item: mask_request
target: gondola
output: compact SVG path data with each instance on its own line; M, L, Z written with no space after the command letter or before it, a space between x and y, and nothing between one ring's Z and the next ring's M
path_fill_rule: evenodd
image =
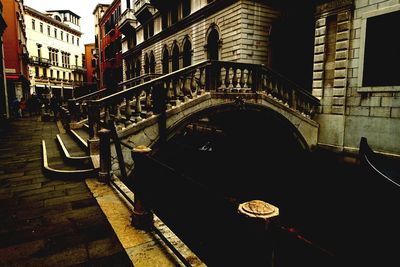
M359 148L359 160L360 164L365 172L384 179L392 184L392 186L396 186L400 191L400 159L394 158L377 153L372 150L367 141L367 137L361 137Z

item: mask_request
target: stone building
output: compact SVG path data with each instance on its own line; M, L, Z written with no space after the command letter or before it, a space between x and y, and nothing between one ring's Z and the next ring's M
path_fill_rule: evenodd
M395 63L399 61L398 38L394 33L399 21L399 0L317 0L304 2L292 1L223 0L219 1L202 0L198 1L188 0L161 1L157 0L121 0L121 15L118 19L118 28L122 34L123 81L148 73L165 74L208 59L213 59L266 65L286 78L295 82L321 100L321 107L315 118L320 125L318 142L320 146L336 151L357 152L361 136L367 137L374 149L384 153L400 154L399 87L399 77Z
M80 39L82 34L80 31L80 17L71 11L63 10L48 11L46 14L26 6L26 12L25 19L27 23L27 36L28 40L27 44L30 57L31 92L35 91L39 94L53 94L58 97L62 96L65 100L79 93L73 91L81 89L86 71L83 66L84 54L84 47Z
M205 0L197 1L190 0L186 1L179 0L171 1L132 1L122 0L121 5L122 14L119 19L118 24L119 29L123 34L122 44L123 58L123 76L125 80L138 76L144 73L167 73L189 65L208 59L214 59L250 63L263 64L274 68L305 86L311 91L311 66L307 71L309 75L301 75L305 70L304 65L312 66L313 7L311 3L303 3L283 4L278 1L209 1ZM294 37L298 49L302 49L302 53L294 53L287 48L294 45L287 37ZM307 14L307 16L300 16L297 11L300 5L303 11L301 15ZM308 38L299 38L301 36Z
M316 6L315 38L313 80L313 95L321 99L322 108L316 120L320 123L319 145L340 151L357 151L361 136L365 136L373 148L381 152L400 155L400 74L397 65L400 59L398 28L400 24L400 1L386 0L343 0L341 1L330 1Z

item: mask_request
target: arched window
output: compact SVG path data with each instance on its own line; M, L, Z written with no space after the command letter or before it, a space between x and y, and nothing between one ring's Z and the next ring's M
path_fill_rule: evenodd
M155 68L156 64L154 55L153 51L151 51L150 56L150 60L149 65L150 69L150 73L155 73Z
M220 45L219 34L218 32L214 27L209 34L207 40L207 58L210 59L215 60L219 60L219 43Z
M162 73L165 74L169 73L169 54L168 50L166 46L165 45L163 50L162 65Z
M145 53L144 60L145 60L144 67L144 72L145 74L149 73L149 58L147 53Z
M183 46L183 67L186 67L191 65L192 63L192 47L190 42L188 38L185 38Z
M175 71L179 69L179 48L175 41L172 47L172 71Z

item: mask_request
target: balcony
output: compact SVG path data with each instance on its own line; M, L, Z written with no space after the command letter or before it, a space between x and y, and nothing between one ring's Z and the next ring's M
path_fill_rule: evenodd
M178 2L177 0L171 0L167 1L163 0L150 0L150 4L155 7L155 8L161 12L165 11L169 7L176 7Z
M141 24L143 24L147 22L153 15L156 11L156 9L151 5L149 0L138 0L135 2L134 13L134 14Z
M51 63L49 59L33 56L32 55L29 59L29 63L33 65L39 65L44 67L48 67L52 64Z
M80 66L75 65L71 65L71 68L73 72L85 73L86 72L86 68L84 68Z
M135 34L135 29L137 25L137 20L132 9L126 9L123 14L119 17L118 26L119 31L123 33L124 35L129 36Z

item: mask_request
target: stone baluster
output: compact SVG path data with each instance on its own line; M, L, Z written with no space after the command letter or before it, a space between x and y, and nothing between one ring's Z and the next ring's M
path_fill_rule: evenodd
M196 70L192 72L190 86L192 94L193 98L194 97L199 93L198 88L196 82L196 74L197 70Z
M237 71L237 67L233 67L232 71L233 70L232 84L232 88L235 89L235 92L238 88L238 82Z
M132 111L130 98L128 95L125 99L125 111L126 123L129 123L130 120L132 115Z
M135 97L136 98L135 105L135 111L134 116L135 122L138 122L142 120L141 114L142 110L141 101L141 95L142 91L141 91L137 93Z
M200 88L199 93L202 94L204 92L205 88L206 81L205 72L205 67L201 67L200 70L200 79L199 77L200 83Z
M230 69L229 67L225 67L225 77L224 81L225 91L229 92L230 78Z

